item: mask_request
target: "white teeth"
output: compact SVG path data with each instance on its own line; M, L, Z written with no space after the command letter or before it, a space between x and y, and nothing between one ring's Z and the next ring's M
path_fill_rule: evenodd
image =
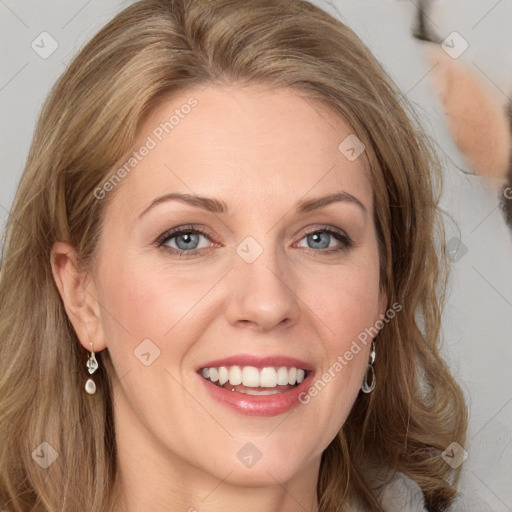
M277 374L276 370L272 367L266 367L261 370L260 375L260 387L267 387L271 388L277 386Z
M289 373L289 378L288 382L290 385L294 385L296 383L297 369L295 368L290 368Z
M257 368L250 366L245 366L242 371L242 384L247 387L259 387L259 372Z
M230 368L229 373L229 381L232 386L239 385L242 383L242 371L240 367L238 366L234 366Z
M280 385L285 385L289 384L288 379L289 378L288 373L289 373L287 368L285 367L280 367L277 372L277 384Z
M274 388L277 386L293 385L302 383L306 376L306 371L295 367L267 367L259 368L252 366L247 366L243 367L237 366L226 367L222 366L217 368L214 367L201 369L201 375L206 379L221 386L229 382L230 385L237 386L241 384L248 388L256 388L260 387L267 388ZM274 394L272 393L260 390L262 394Z
M229 379L229 373L227 368L225 367L220 367L218 371L219 379L219 383L221 386L225 384Z

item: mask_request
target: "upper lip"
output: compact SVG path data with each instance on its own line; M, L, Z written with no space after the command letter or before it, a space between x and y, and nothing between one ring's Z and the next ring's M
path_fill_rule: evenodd
M283 355L274 355L260 356L245 354L239 354L207 362L197 367L196 372L204 368L215 368L233 366L251 366L259 368L268 367L293 367L309 371L313 371L314 368L312 364L294 357Z

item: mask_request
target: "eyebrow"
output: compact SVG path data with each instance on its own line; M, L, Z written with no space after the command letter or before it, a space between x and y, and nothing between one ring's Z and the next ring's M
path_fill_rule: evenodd
M229 212L228 206L224 201L212 198L189 194L174 193L170 193L154 199L151 203L139 216L139 218L143 217L147 212L157 205L166 202L173 200L177 200L216 214L224 214ZM368 211L361 201L347 192L343 191L312 199L299 201L296 206L296 213L304 213L319 209L335 202L345 202L358 205L365 214Z

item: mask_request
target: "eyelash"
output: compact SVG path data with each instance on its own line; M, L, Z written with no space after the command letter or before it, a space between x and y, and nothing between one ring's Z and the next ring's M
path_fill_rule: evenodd
M165 232L157 239L156 243L157 247L161 248L171 253L180 257L187 257L194 256L200 253L204 249L188 250L179 250L163 245L170 240L181 234L198 234L210 239L212 235L208 231L189 226L182 226ZM322 233L327 233L332 236L341 243L341 246L333 248L316 250L311 248L305 248L309 252L311 251L315 256L335 253L341 251L346 251L353 247L353 242L349 236L342 232L326 226L309 231L305 233L300 240L310 235Z

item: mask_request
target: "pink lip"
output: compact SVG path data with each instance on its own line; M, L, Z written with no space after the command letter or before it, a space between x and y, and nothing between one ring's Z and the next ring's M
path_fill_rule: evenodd
M312 372L314 369L310 363L292 357L284 356L263 356L265 357L242 354L208 362L196 368L196 372L203 368L235 366L253 366L258 368L269 367L294 367Z
M239 355L208 362L197 368L198 375L210 396L222 404L241 414L266 417L276 416L287 412L301 404L299 397L308 390L312 383L314 375L314 370L312 365L301 360L285 356L273 356L259 357L247 355ZM294 367L307 370L307 375L303 382L287 391L272 395L254 396L220 387L203 378L198 372L203 368L227 366L236 366L270 367Z
M270 417L282 414L301 404L299 398L302 393L307 393L308 388L311 386L313 378L313 372L308 374L303 382L287 391L272 395L256 396L229 390L218 386L198 375L209 393L214 399L239 413L246 415Z

